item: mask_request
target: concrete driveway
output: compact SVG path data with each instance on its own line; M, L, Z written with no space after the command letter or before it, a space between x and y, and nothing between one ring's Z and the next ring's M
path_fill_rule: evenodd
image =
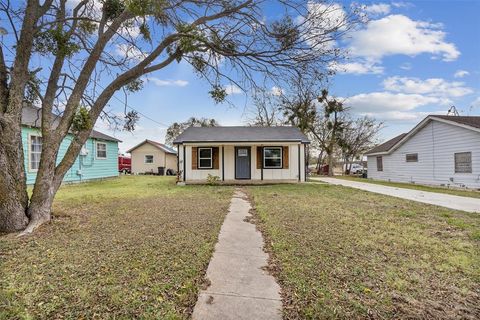
M359 182L327 177L320 178L311 178L312 181L316 181L345 186L381 194L429 204L436 205L452 209L470 212L480 212L480 198L475 198L458 196L441 193L429 192L417 190L402 188L386 186L365 182Z

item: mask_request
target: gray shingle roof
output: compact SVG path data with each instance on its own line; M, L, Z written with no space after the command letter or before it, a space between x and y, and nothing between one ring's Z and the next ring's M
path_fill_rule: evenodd
M228 126L223 127L192 127L188 128L174 140L174 144L201 142L288 142L293 142L310 143L309 139L297 128L289 126L265 127L237 126Z
M429 115L421 122L415 127L407 133L403 133L375 147L366 153L366 155L390 151L394 147L407 135L412 135L417 130L418 130L431 120L440 119L451 121L460 124L468 126L473 128L480 129L480 116L461 116L439 115Z
M431 115L431 117L438 118L446 120L455 122L461 124L470 126L476 128L480 128L480 116L458 116L438 115Z
M22 125L32 127L39 128L41 125L41 113L42 113L41 109L29 106L24 106L22 109ZM108 141L121 142L121 140L105 134L95 130L92 130L90 137L92 138L104 140ZM54 123L56 126L61 117L62 116L54 115Z
M365 152L366 155L371 154L382 152L386 152L388 151L402 139L407 135L407 133L403 133L399 135L375 147L366 153Z

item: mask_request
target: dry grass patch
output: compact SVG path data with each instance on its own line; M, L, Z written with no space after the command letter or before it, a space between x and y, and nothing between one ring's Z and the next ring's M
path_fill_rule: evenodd
M284 318L289 319L422 318L453 318L480 319L480 215L456 211L334 185L305 184L256 187L248 188L256 209L256 221L266 237L272 260L272 268L284 291Z
M188 318L196 301L198 291L211 255L232 194L232 189L228 187L195 186L176 187L172 178L146 177L124 177L120 179L62 187L54 206L54 220L30 237L18 239L11 235L0 238L0 248L2 264L0 287L0 318L13 319L97 318L102 319L181 319Z

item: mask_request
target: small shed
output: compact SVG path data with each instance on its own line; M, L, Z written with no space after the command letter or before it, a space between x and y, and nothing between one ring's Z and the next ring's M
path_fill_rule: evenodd
M161 171L165 176L169 172L176 172L177 155L176 150L162 143L146 139L146 140L127 151L127 152L131 154L131 172L134 174L147 174L152 173L157 174ZM159 168L164 168L160 170Z

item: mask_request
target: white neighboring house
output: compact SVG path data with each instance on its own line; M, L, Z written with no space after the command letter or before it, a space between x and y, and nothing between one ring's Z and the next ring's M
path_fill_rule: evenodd
M429 115L409 132L400 135L378 146L367 152L368 162L368 178L398 182L406 182L419 184L464 187L480 189L480 116L459 116Z
M278 126L280 127L191 127L187 129L175 139L174 143L178 148L178 168L181 173L181 181L187 183L206 183L208 175L217 176L221 183L268 183L291 182L304 182L306 177L306 168L305 161L306 145L310 143L308 139L297 127Z

